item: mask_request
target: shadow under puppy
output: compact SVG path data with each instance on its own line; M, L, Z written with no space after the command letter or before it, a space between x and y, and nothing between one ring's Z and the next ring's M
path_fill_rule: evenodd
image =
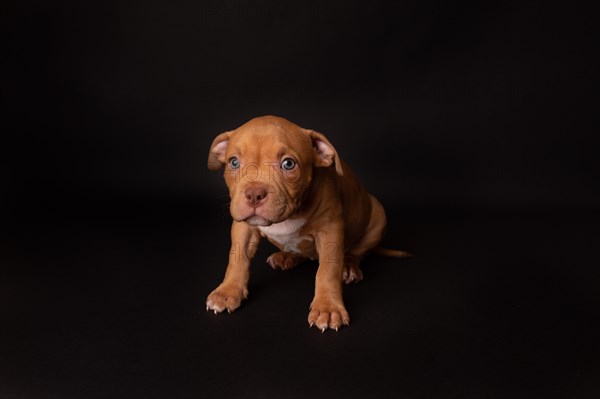
M406 252L377 248L386 228L386 214L379 201L365 190L348 166L339 157L334 147L323 134L300 127L283 118L272 116L261 116L253 119L236 129L217 135L211 146L208 159L208 168L213 171L225 167L224 179L231 195L230 212L233 219L231 234L232 245L224 280L207 298L207 310L233 312L247 296L251 261L263 236L280 249L266 260L272 268L291 269L305 259L319 259L319 266L316 274L315 293L308 317L308 323L324 332L328 327L337 331L343 325L349 325L350 319L342 298L342 282L348 283L360 281L364 277L358 265L366 254L373 251L383 255L399 257L410 255Z

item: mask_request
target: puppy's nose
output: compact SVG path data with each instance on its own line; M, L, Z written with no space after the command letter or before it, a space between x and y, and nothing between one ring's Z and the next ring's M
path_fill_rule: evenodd
M245 190L245 198L248 205L255 208L260 206L263 204L266 197L268 193L264 187L250 187Z

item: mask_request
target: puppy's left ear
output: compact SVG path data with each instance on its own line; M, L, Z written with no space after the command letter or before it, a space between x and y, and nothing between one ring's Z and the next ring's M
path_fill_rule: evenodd
M308 135L310 136L315 154L315 166L320 167L328 167L334 164L336 172L339 176L344 175L340 159L334 147L324 135L316 131L305 129Z
M209 152L207 165L209 170L215 171L220 169L224 166L225 162L225 156L228 142L231 132L226 132L217 136L213 141Z

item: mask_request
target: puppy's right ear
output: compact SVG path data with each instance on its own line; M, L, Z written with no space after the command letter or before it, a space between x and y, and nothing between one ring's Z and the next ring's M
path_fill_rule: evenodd
M225 156L228 142L231 132L224 132L216 137L213 141L209 152L208 161L207 165L209 170L215 171L220 169L224 166L225 162Z

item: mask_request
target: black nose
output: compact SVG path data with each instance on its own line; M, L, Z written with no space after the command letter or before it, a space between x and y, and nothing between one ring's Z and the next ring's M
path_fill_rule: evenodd
M260 206L263 204L266 197L268 193L264 187L250 187L245 190L245 198L248 205L255 208Z

